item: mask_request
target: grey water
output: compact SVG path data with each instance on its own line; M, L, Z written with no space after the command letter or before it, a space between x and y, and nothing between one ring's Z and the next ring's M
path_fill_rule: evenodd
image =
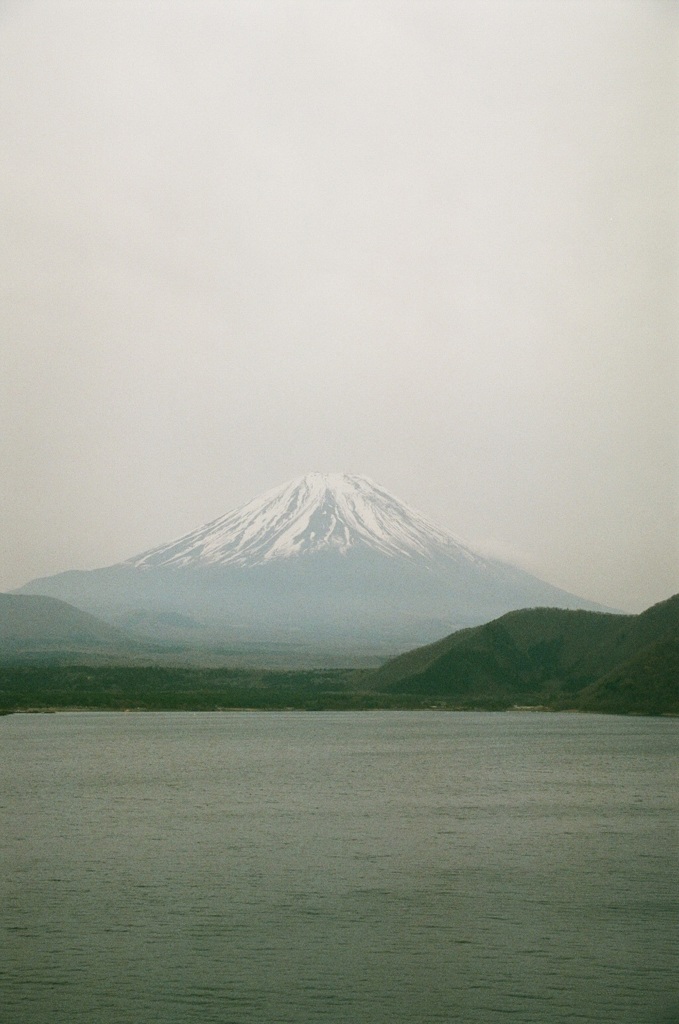
M448 713L432 711L331 713L70 713L8 716L0 721L0 1020L5 1024L210 1024L426 1024L430 1022L550 1024L668 1024L679 1020L677 988L677 903L676 778L679 720L523 713Z

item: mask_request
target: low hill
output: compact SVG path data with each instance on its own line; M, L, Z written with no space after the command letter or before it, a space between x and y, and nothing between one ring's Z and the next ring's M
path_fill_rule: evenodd
M679 632L679 594L637 616L542 608L511 612L487 624L459 631L436 643L409 652L390 661L364 679L366 686L380 692L429 695L459 702L460 706L505 706L510 702L592 710L631 711L648 707L657 712L679 711L678 682L676 663Z
M644 649L636 656L621 664L578 695L578 708L583 711L615 713L623 709L627 713L648 715L653 714L672 713L679 714L679 637L668 637Z
M327 670L265 672L243 663L234 669L241 654L193 649L152 648L125 632L53 598L0 595L0 712L39 707L162 708L203 709L234 707L332 709L387 708L509 709L519 707L631 714L679 714L679 594L637 616L556 609L531 609L510 613L485 625L459 631L434 644L408 652L373 671ZM272 648L259 653L270 661L279 659Z
M160 665L199 669L226 667L243 669L303 671L318 668L318 650L312 646L279 641L276 637L258 643L243 639L230 642L203 636L199 629L195 628L192 642L174 642L173 631L178 616L171 613L151 615L141 611L129 616L123 624L112 624L56 598L34 595L0 594L0 664L109 665ZM373 668L384 660L375 656L372 646L367 650L357 644L352 647L329 646L323 649L322 668ZM187 619L180 622L188 636L193 623Z
M65 660L74 657L97 654L112 658L119 658L143 649L144 645L134 637L94 616L55 598L39 596L0 594L0 659L4 661L33 659L44 660L52 659Z

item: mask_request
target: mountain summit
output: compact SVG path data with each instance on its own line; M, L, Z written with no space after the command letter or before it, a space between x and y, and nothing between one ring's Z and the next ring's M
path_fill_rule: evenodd
M270 491L174 542L154 548L123 563L136 568L222 566L257 566L275 560L327 552L343 554L364 547L394 558L464 558L476 563L480 558L444 531L427 521L425 517L364 476L311 473Z
M63 573L27 584L18 592L56 597L112 622L164 641L207 647L244 647L306 652L319 665L328 651L386 655L437 639L458 628L484 623L514 609L539 606L602 609L511 566L481 556L381 487L362 476L312 473L276 488L175 541L154 548L108 568Z

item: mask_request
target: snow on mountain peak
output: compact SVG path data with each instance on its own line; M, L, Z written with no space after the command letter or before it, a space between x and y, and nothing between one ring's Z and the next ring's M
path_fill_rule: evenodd
M326 474L312 472L266 493L172 543L160 546L128 560L125 564L139 568L230 565L251 566L323 551L334 551L344 555L351 549L364 546L390 556L435 558L442 555L476 562L482 560L449 534L430 523L426 518L365 477L338 473Z

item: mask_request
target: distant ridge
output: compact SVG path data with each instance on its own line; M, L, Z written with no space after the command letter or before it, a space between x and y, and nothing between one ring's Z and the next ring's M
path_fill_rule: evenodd
M361 651L366 657L385 656L442 636L454 629L486 622L512 609L535 606L599 609L596 605L546 583L513 566L483 556L364 476L312 473L274 489L177 540L153 548L108 568L66 573L30 582L17 593L52 595L159 642L205 645L277 643L298 649L305 662L321 663L331 652L334 665L342 651Z
M142 649L144 645L124 631L111 625L92 615L76 608L61 600L44 596L16 595L1 593L0 598L0 660L11 660L15 658L26 659L60 660L96 654L109 658L124 657Z

